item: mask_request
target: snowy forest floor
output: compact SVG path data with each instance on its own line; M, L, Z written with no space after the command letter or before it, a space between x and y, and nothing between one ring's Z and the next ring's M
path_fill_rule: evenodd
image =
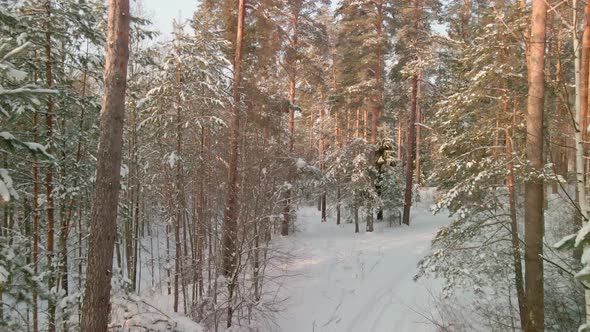
M311 207L301 207L298 212L297 226L299 230L294 236L277 240L277 245L286 248L294 257L283 267L289 276L281 286L279 294L286 299L283 312L278 313L276 331L434 331L435 327L428 319L437 316L435 305L440 285L434 280L422 280L415 282L413 278L417 270L417 263L424 257L437 230L451 221L444 213L433 215L429 207L432 203L431 195L415 205L412 210L411 226L390 226L388 222L376 223L375 233L365 233L363 223L359 234L354 234L354 224L347 223L339 225L331 218L325 223L320 223L320 212Z
M443 314L439 313L441 281L425 278L414 281L418 263L429 252L431 241L439 228L449 224L451 220L444 211L434 216L430 210L435 198L435 190L427 188L420 191L421 201L413 204L410 226L391 225L387 221L375 223L375 232L366 234L364 222L360 224L360 233L354 234L354 225L343 218L343 224L337 226L333 215L328 217L327 222L321 223L321 213L314 207L301 205L297 211L296 232L287 237L275 236L270 247L280 254L269 267L264 300L272 304L271 313L260 321L253 321L250 326L234 326L230 331L275 331L279 332L332 331L393 331L406 332L437 331L433 321L439 321ZM154 330L167 329L173 326L172 330L194 332L208 330L184 315L171 312L173 297L166 293L166 284L147 286L149 280L144 280L145 285L140 294L128 300L120 296L115 296L113 326L151 326ZM165 238L158 236L161 248L165 246ZM166 275L156 275L156 279L165 280ZM220 323L220 331L225 330Z

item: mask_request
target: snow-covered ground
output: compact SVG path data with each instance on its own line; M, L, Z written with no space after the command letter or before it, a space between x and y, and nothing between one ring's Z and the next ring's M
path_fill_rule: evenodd
M395 225L391 227L388 222L375 223L375 232L366 234L364 222L360 225L361 233L354 234L354 224L346 223L337 226L333 217L321 224L320 212L316 208L303 206L298 209L297 232L287 237L275 236L272 247L283 253L288 253L289 258L274 263L269 274L277 277L266 285L266 294L279 303L276 309L281 310L268 322L253 323L252 329L235 327L231 331L264 331L291 332L322 331L355 332L388 331L405 332L436 331L436 327L428 319L432 317L438 318L436 306L440 286L438 282L425 278L415 283L413 278L417 271L417 263L428 253L430 242L438 229L451 221L444 213L433 215L429 208L434 198L434 191L423 190L420 195L423 199L412 208L411 227ZM166 294L165 285L152 289L144 288L141 298L136 296L129 300L120 299L115 306L113 325L127 330L129 326L149 326L155 329L198 332L206 329L179 314L172 313L172 296ZM221 323L220 331L224 330Z
M336 225L333 219L321 224L318 209L303 206L298 213L299 233L279 240L279 244L289 249L294 258L285 266L288 276L279 293L286 298L285 310L278 315L276 330L288 332L317 331L436 331L435 327L425 318L435 314L434 304L438 286L432 281L413 281L418 261L425 255L438 228L449 223L449 219L444 213L433 216L428 207L426 199L412 210L411 227L399 226L389 227L388 223L378 223L374 233L365 233L363 223L360 234L354 234L354 224Z

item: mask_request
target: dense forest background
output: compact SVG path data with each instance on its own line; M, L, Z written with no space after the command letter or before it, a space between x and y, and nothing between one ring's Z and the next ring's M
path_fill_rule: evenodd
M189 20L174 22L174 39L160 43L140 1L127 1L7 0L0 3L0 329L11 331L64 331L136 328L186 330L238 327L260 329L281 309L272 285L288 277L279 273L290 255L273 240L298 233L297 207L311 204L321 211L318 222L353 223L356 233L373 233L376 223L413 225L412 205L420 199L420 187L436 187L438 195L434 212L452 214L453 222L436 233L430 254L419 263L416 278L436 277L444 281L442 304L446 314L431 320L443 330L557 331L589 329L590 306L587 196L590 53L590 3L574 0L491 1L385 0L276 0L202 1ZM466 308L474 313L470 320L457 314ZM146 299L155 295L168 299L156 304Z

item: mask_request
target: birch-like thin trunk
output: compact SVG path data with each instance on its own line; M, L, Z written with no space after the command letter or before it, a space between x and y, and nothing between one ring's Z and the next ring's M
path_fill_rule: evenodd
M585 181L584 152L583 129L582 124L584 121L582 110L582 104L587 101L582 99L582 74L579 49L579 41L577 31L577 0L572 0L573 22L572 27L572 31L574 54L575 82L575 142L575 162L578 204L579 204L582 222L584 224L588 222L588 206L586 194ZM586 324L590 324L590 290L585 288L585 298Z

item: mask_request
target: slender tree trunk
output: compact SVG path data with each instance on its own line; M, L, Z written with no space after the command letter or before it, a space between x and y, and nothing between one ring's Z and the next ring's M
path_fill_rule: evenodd
M358 204L357 206L356 202L353 206L353 210L355 229L355 233L359 233L360 232L359 223ZM355 195L356 197L356 194Z
M320 132L319 143L320 170L323 172L325 171L325 141L323 133ZM327 204L326 199L326 191L325 187L322 187L322 192L319 199L319 205L321 213L321 222L326 222L327 218L326 205ZM324 118L324 114L325 110L321 108L320 113L320 123L323 124Z
M356 109L355 127L355 138L359 138L360 136L359 132L360 128L360 110L358 109Z
M513 149L512 132L511 128L515 128L516 114L516 110L517 100L515 95L512 120L512 125L506 127L506 157L508 161L507 166L507 184L509 195L509 199L511 237L513 261L515 272L515 281L521 326L522 327L528 326L526 311L526 302L524 286L520 245L516 205L516 198L514 174L514 166L512 161ZM506 114L508 111L508 104L506 100L504 106Z
M398 161L402 162L400 161L404 158L402 158L402 147L403 143L402 138L402 130L403 116L401 110L399 112L398 119L397 138L397 155Z
M313 109L310 113L310 118L309 137L309 159L311 162L314 158L314 149L315 151L314 142L314 129L315 121L314 112Z
M231 327L233 310L232 303L232 297L235 286L235 279L233 275L236 273L238 257L237 247L238 213L238 185L239 181L238 176L239 149L240 135L240 106L241 100L240 96L241 76L242 48L244 30L245 10L246 0L238 0L238 16L234 59L233 98L231 131L230 154L228 169L228 178L227 201L223 227L223 253L222 270L225 277L228 278L228 295L227 328Z
M60 285L63 292L65 298L69 295L68 268L68 241L71 215L65 215L65 205L61 212L64 213L63 217L61 221L60 230L60 235L59 237L61 249L60 270ZM62 331L67 332L68 330L68 320L66 307L62 309Z
M416 128L416 151L415 164L416 182L418 186L421 184L421 127L419 124ZM421 84L422 74L419 74L418 77L417 95L416 118L417 122L420 123L422 122L422 112L421 107L419 101L421 97Z
M340 112L338 109L335 113L335 133L334 145L338 151L341 147L341 135L339 114ZM336 224L340 226L341 220L341 194L340 185L338 182L336 185ZM334 65L332 67L333 89L334 93L337 93L338 89L337 83L336 66ZM334 59L334 64L337 62Z
M585 183L585 165L584 158L585 146L583 137L584 127L581 127L585 120L585 115L582 113L583 105L587 100L583 99L583 95L582 90L584 77L582 71L583 62L581 63L580 55L578 50L579 46L579 42L577 32L577 17L576 13L577 7L577 1L572 0L573 24L572 32L574 53L575 77L576 96L575 101L575 117L574 121L575 139L575 163L577 188L576 193L578 204L579 204L582 222L584 224L588 222L589 213ZM590 323L590 291L585 288L586 324Z
M48 284L48 288L51 289L55 286L55 271L53 266L54 246L54 207L53 184L53 167L50 165L47 166L45 182L46 196L47 242L47 262L49 273ZM46 84L49 89L53 86L53 67L52 48L51 41L52 37L51 30L51 24L52 4L51 0L47 0L45 4L47 18L47 22L45 34L46 80ZM54 114L53 110L54 104L53 100L50 96L47 102L46 125L46 135L49 148L47 149L48 153L52 153L53 120ZM48 304L48 332L56 332L56 306L55 299L51 297Z
M582 44L580 76L581 113L580 122L580 128L582 132L582 140L587 141L588 113L589 81L590 69L590 2L586 2L584 9L584 18L585 16L584 28L582 38Z
M346 113L346 128L345 139L345 143L349 143L350 141L352 128L351 125L351 114L350 110L347 110Z
M289 131L289 154L293 157L294 147L294 129L295 123L294 118L296 98L297 66L298 50L299 20L301 0L295 0L293 3L293 7L291 21L293 31L293 35L291 39L291 47L294 54L290 59L289 88L289 101L290 105L289 110L289 121L288 125ZM294 177L293 168L290 164L289 171L289 183L290 185L286 192L284 216L280 235L287 236L289 232L292 193L291 186L293 185Z
M410 116L407 127L408 132L406 164L406 177L404 206L403 217L403 224L410 225L410 211L412 203L412 195L413 175L414 167L413 163L415 156L415 152L416 148L415 144L416 138L416 125L415 127L417 108L417 94L418 76L414 75L411 80L412 87L411 88L411 107Z
M463 40L467 40L468 35L468 31L470 16L470 0L464 0L463 13L462 12L461 23L461 33Z
M372 112L371 135L371 144L376 145L377 133L380 120L380 113L382 109L382 99L383 93L381 80L382 64L382 49L381 45L383 36L383 0L375 0L376 12L376 30L378 41L376 52L376 65L374 69L375 89Z
M39 214L38 197L39 199L39 187L38 183L39 179L39 173L38 164L34 161L32 168L33 191L32 196L32 203L33 235L33 240L32 257L35 276L38 272L39 252L39 239L40 235ZM33 287L32 295L33 307L33 332L39 332L38 302L38 295L36 287ZM36 111L33 114L33 134L34 142L38 141L37 132L37 125L38 123Z
M235 270L237 259L236 254L237 230L238 186L238 171L240 131L240 108L241 98L240 94L241 76L241 71L243 32L245 13L245 4L246 0L239 0L238 7L238 21L234 59L233 98L231 132L229 168L228 180L227 199L223 231L223 272L226 277L230 276Z
M372 203L369 199L367 202L367 213L366 218L367 216L366 228L366 232L373 232L374 230L374 215L373 210Z
M505 152L507 163L506 167L507 171L506 182L508 191L512 253L514 269L514 285L516 290L519 312L520 324L521 330L528 326L527 319L526 303L520 243L517 214L517 197L515 187L515 182L513 158L514 147L513 136L516 126L516 119L518 102L517 93L513 94L513 105L511 115L509 109L509 105L508 82L506 81L503 86L505 91L502 103L504 118L508 117L510 119L505 127ZM504 0L497 2L498 9L505 10ZM502 51L501 56L502 63L506 63L506 54Z
M205 236L206 229L205 228L205 215L204 211L205 197L205 191L204 174L207 174L205 167L205 161L206 159L204 147L205 137L205 128L202 128L201 135L200 153L201 159L200 165L201 175L199 179L198 205L197 210L198 218L197 223L197 271L198 295L201 299L203 295L203 268L204 258Z
M111 283L114 245L116 237L116 225L120 184L120 173L122 150L123 124L124 120L127 67L129 55L129 25L130 17L128 0L109 0L105 76L103 104L100 120L100 132L97 162L96 188L93 203L89 250L87 276L81 322L81 331L106 331L109 321Z
M183 186L182 179L182 163L177 160L176 167L176 188L175 202L176 214L174 227L175 257L174 289L174 297L173 308L174 312L178 312L179 302L179 278L182 272L181 265L182 256L181 251L180 229L183 218L183 212L181 200ZM182 114L180 102L180 95L178 95L176 103L177 119L176 129L177 131L176 136L177 140L176 145L176 152L179 159L182 155ZM180 68L177 68L176 77L176 82L180 89L181 77Z
M363 111L363 139L366 141L368 141L368 126L369 128L368 119L368 109L365 108Z
M527 307L527 314L531 324L524 329L528 331L544 331L544 304L543 261L541 257L543 250L544 221L543 214L543 202L544 196L542 179L534 177L526 182L525 189L525 278ZM528 80L529 87L527 105L527 137L526 141L527 149L527 157L532 167L537 171L541 172L544 164L543 153L543 111L545 94L544 79L547 2L543 0L532 0L532 17L529 44L529 57Z

